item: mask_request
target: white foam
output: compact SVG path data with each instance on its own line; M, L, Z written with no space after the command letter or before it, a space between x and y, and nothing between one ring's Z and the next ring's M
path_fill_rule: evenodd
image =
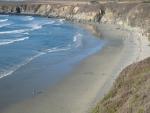
M21 17L20 20L26 21L30 21L34 20L34 17L30 16L23 16L25 17Z
M1 31L0 34L10 34L23 33L24 34L25 32L25 34L29 32L27 31L32 31L37 30L42 28L42 25L34 24L29 25L27 26L32 28L28 29L23 29L15 30L5 31ZM8 25L12 25L10 24L2 24L1 26L0 24L0 28Z
M38 54L35 55L29 58L28 58L22 63L15 66L10 69L8 70L10 71L6 71L0 72L0 79L7 76L12 74L20 68L25 65L29 63L36 58L41 56L42 55L43 55L50 52L50 53L53 52L68 51L66 50L72 49L68 47L64 48L59 48L55 47L55 48L48 49L38 53Z
M25 35L29 35L29 33L27 32L22 33Z
M75 43L75 47L80 47L78 46L82 45L82 34L78 33L73 37L73 42Z
M34 24L28 26L32 28L28 29L23 29L15 30L5 31L1 31L0 34L11 34L21 33L25 34L23 33L28 33L28 31L32 31L37 30L42 28L42 25ZM9 24L2 24L4 25L0 25L0 27L3 27L7 25L11 25Z
M0 22L4 22L8 21L8 19L0 19Z
M7 76L12 74L16 71L23 66L27 64L36 58L46 53L41 52L37 54L29 58L28 58L22 63L12 67L12 68L8 70L10 71L5 71L5 70L2 72L0 72L0 79Z
M64 23L65 19L59 19L59 21L62 25Z
M31 21L34 20L34 17L30 16L27 16L26 19L27 21Z
M50 52L55 52L66 51L72 48L67 47L65 48L54 48L48 49L45 51L52 53Z
M59 25L58 26L63 24L65 20L66 19L58 19L57 23L53 24L55 25Z
M18 30L5 31L0 32L0 34L13 34L26 32L30 29L20 29Z
M42 25L34 24L30 25L32 26L32 29L30 30L35 30L43 28L42 27Z
M52 21L45 22L43 23L39 22L35 22L31 24L28 24L27 27L31 27L32 28L28 31L34 31L35 30L42 29L43 25L54 24L56 22L52 20Z
M0 45L4 45L13 43L21 41L28 39L30 38L28 37L21 37L23 38L11 39L6 39L0 40Z
M15 71L11 70L7 72L6 71L2 72L0 72L0 79L9 75L13 73Z
M46 23L47 24L54 24L56 22L52 20Z
M10 23L6 23L4 24L0 24L0 28L11 25Z

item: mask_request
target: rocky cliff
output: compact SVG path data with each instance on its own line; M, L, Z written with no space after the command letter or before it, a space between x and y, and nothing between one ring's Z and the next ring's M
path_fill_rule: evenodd
M85 21L98 22L114 24L118 24L124 26L128 26L137 27L141 28L143 34L149 37L150 37L150 12L149 14L150 7L150 3L148 2L137 2L132 3L128 2L122 3L113 2L105 3L102 4L97 2L92 2L94 3L80 4L69 4L69 5L62 3L64 4L58 3L54 4L49 3L47 4L43 4L23 3L6 3L0 4L0 13L8 13L15 14L13 13L24 14L33 14L50 17L56 17L63 18L76 21Z
M13 4L7 5L8 4L4 5L0 5L0 12L3 13L13 13L30 14L34 14L43 16L52 17L56 17L65 18L70 20L87 21L100 21L101 17L100 15L102 15L101 7L98 6L100 5L69 5L51 4L21 4L17 5Z
M150 12L149 14L150 7L150 3L126 3L122 4L105 4L105 13L102 18L101 21L103 23L118 24L122 26L140 27L138 28L140 28L143 34L144 35L150 38Z

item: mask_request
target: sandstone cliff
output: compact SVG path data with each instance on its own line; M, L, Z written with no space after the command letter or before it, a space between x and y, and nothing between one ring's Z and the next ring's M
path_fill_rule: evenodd
M96 2L97 3L77 4L68 4L70 5L58 3L54 4L42 4L22 3L6 3L0 4L0 13L8 13L15 14L13 13L26 14L33 14L50 17L56 17L63 18L75 21L85 21L98 22L114 24L118 24L124 26L139 27L143 31L142 33L148 37L150 37L150 12L149 14L150 7L150 3L148 2L144 3L140 2L129 3L131 2L119 3L115 2L103 3L103 4Z
M122 4L105 4L105 15L102 17L101 22L104 23L118 24L122 26L125 26L138 27L143 31L143 35L145 35L150 38L150 12L149 14L150 7L150 3L126 3Z
M21 4L17 5L13 4L7 5L8 4L4 5L0 5L0 12L3 13L17 13L18 11L17 9L19 8L21 14L35 14L43 16L52 17L57 17L69 19L73 20L88 21L100 21L102 13L101 8L100 9L99 5L68 5L52 4L41 4L43 5L37 4Z

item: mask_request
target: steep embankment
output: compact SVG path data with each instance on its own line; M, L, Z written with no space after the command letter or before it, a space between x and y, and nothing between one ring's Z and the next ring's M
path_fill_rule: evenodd
M103 100L99 102L95 108L93 109L92 113L149 113L150 109L150 62L150 58L135 64L133 64L129 66L121 72L121 73L114 84L112 88L109 92L103 99ZM114 24L118 24L122 26L127 27L127 26L139 28L139 32L141 33L141 36L144 35L149 38L150 38L150 15L149 11L150 9L150 5L149 3L131 4L126 3L124 4L105 4L105 15L102 17L101 22L106 23Z
M96 108L94 109L92 113L149 113L150 109L150 68L150 58L135 64L133 64L124 69L120 74L113 87L109 93L105 96L101 102L97 104Z

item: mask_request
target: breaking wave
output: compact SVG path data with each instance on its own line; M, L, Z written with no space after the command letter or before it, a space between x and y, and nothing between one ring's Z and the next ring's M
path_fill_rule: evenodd
M1 31L0 34L13 34L26 32L29 30L27 29L18 29L20 30L16 30L6 31Z
M44 55L53 53L52 56L50 54L50 58L56 55L63 55L63 57L58 60L63 61L65 60L63 59L69 59L69 54L71 54L71 56L75 56L86 51L82 49L86 49L86 45L85 48L80 48L85 44L84 33L84 32L75 29L67 26L64 26L69 24L64 22L65 19L57 19L53 20L45 19L39 19L35 17L29 16L24 16L26 17L17 18L17 19L21 19L21 21L15 20L16 19L14 16L11 21L11 17L8 19L0 19L0 29L1 27L0 31L0 52L3 54L0 54L1 59L0 62L1 63L0 70L0 78L2 78L10 75L15 73L15 72L20 70L23 67L28 65L26 64L32 63L33 60L39 60L38 58ZM62 25L62 29L57 29L57 27L54 27L55 25L59 27ZM56 61L57 63L57 56L55 60L55 57L54 59L54 63L56 59ZM6 29L5 26L9 26ZM9 58L9 61L7 61L7 58ZM12 53L9 53L10 50ZM13 53L11 50L13 49ZM54 32L51 34L49 33ZM64 28L67 27L67 29ZM3 46L6 45L8 46ZM6 48L6 53L5 51Z
M32 28L29 30L31 31L35 30L43 28L42 27L42 25L34 24L31 25Z
M53 52L55 52L66 51L72 48L66 47L67 48L63 47L65 48L61 48L53 47L55 48L47 49L44 51L49 53L50 51L50 53Z
M75 47L78 47L82 45L82 37L83 35L79 33L78 33L73 37L73 41L75 45Z
M47 49L43 51L42 51L35 55L29 58L27 58L23 63L13 66L10 70L9 68L9 72L7 68L7 72L6 70L0 71L0 79L7 76L12 74L16 71L23 66L24 66L29 63L36 58L41 56L47 53L58 52L62 51L66 51L70 49L69 47L65 48L60 48L54 47L56 48Z
M52 20L46 23L47 24L54 24L56 22Z
M57 26L64 24L65 19L58 19L57 23L53 24L55 25L59 25Z
M24 18L25 21L30 21L34 20L34 17L30 16L26 16L28 17Z
M4 23L6 24L2 24L1 23L0 28L11 25L10 23Z
M6 71L6 70L0 72L0 79L7 76L12 74L20 68L25 65L32 61L34 59L42 55L44 53L40 53L30 58L28 58L21 64L16 65L14 66L10 69L8 70L10 71Z
M8 21L8 19L0 19L0 22L4 22Z
M29 37L22 37L24 38L11 39L6 39L0 40L0 45L4 45L13 43L26 40L27 39L29 39Z
M54 21L49 21L49 22L41 24L36 23L38 24L34 23L36 24L30 24L26 26L31 28L27 29L23 29L15 30L5 31L1 31L0 34L10 34L23 33L36 30L40 29L44 26L42 25L52 24L56 22ZM7 24L2 24L1 23L0 28L11 25L10 23L5 23Z
M42 27L42 25L35 24L31 25L31 28L27 29L23 29L15 30L5 31L1 31L0 34L14 34L23 33L35 30L43 28ZM7 23L7 25L8 25L8 24Z

